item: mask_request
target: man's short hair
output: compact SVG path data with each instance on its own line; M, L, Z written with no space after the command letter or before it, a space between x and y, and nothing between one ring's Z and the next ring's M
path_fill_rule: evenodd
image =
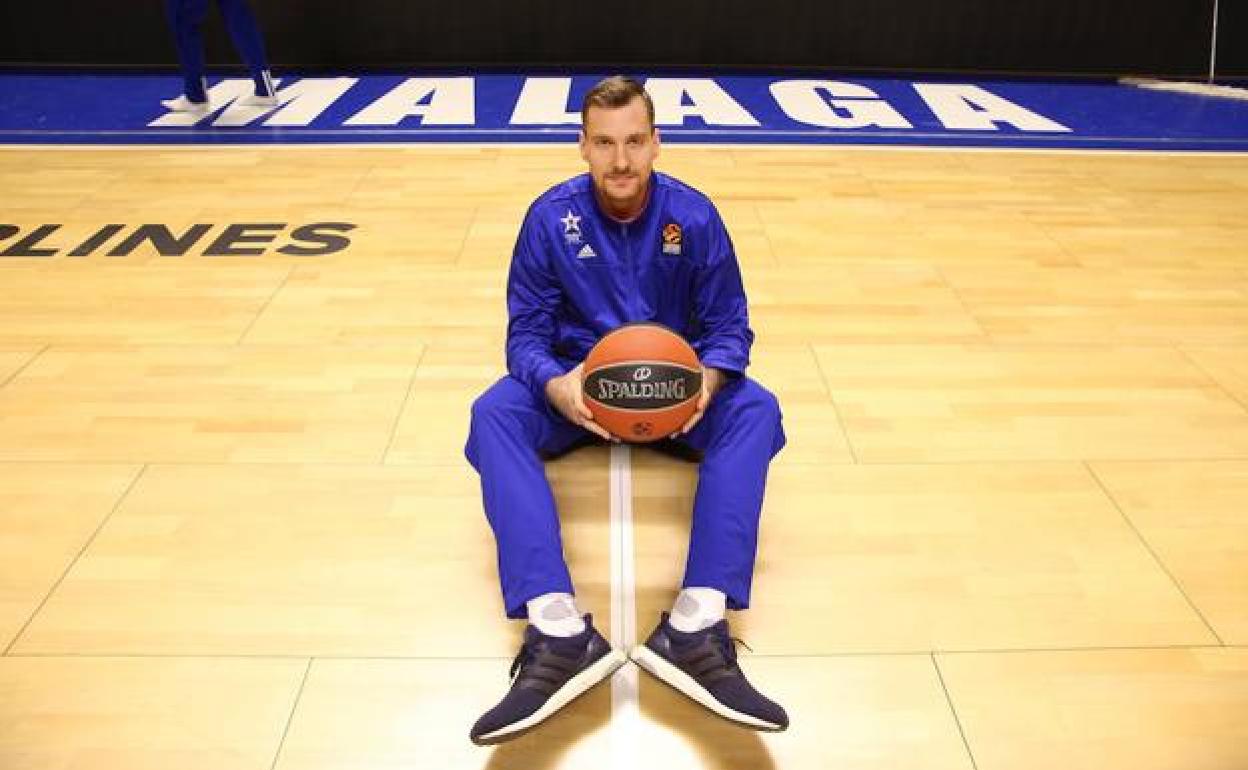
M631 77L617 75L605 78L596 84L585 96L581 112L582 126L586 126L589 107L596 107L612 109L626 106L639 97L644 101L651 128L654 129L655 117L653 101L640 82Z

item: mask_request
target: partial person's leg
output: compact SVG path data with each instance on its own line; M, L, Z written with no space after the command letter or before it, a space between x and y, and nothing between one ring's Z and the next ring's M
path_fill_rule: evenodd
M173 35L184 80L183 95L187 101L198 104L206 103L205 60L202 29L207 7L207 0L166 0L166 8L168 19Z
M538 452L557 453L588 434L556 414L517 380L508 377L501 380L473 403L471 431L464 454L481 475L485 511L497 539L499 572L508 617L525 618L530 600L535 613L561 605L572 592L572 585L562 551L559 523L552 492ZM505 697L473 723L469 738L477 744L493 744L515 738L538 725L573 700L607 678L627 660L587 621L578 634L548 633L539 623L543 619L530 617L523 644L512 665L512 683Z
M711 402L702 420L682 441L703 452L693 512L692 529L683 587L672 613L665 613L647 641L633 649L632 658L644 669L720 716L752 729L775 731L787 729L789 719L783 708L757 691L742 673L723 609L743 609L748 606L757 544L758 528L769 462L786 443L776 398L756 382L743 378L726 385Z
M760 518L770 460L784 447L785 439L778 402L774 395L753 380L742 378L726 385L712 400L701 422L682 440L704 453L693 508L691 533L683 587L710 587L726 593L728 609L741 610L749 605Z
M268 98L274 97L275 93L266 53L263 37L254 14L245 0L217 0L234 44L247 66L255 85L254 96Z
M539 452L556 452L587 434L555 414L518 380L505 376L473 403L470 433L465 450L466 457L480 475L485 513L497 539L498 569L507 617L527 618L526 601L548 593L573 593L572 583L562 551L560 526L554 498Z

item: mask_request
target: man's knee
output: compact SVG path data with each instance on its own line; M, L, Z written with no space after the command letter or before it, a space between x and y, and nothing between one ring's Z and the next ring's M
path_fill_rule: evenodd
M744 379L740 386L742 390L739 395L739 409L753 420L761 422L779 422L782 416L778 398L769 390L754 380Z
M757 437L767 445L770 456L775 456L783 447L787 441L783 427L782 414L778 399L771 391L753 380L745 379L737 386L739 390L733 399L732 414L728 421L732 428L724 427L732 431L743 431L748 435Z
M494 384L479 396L473 403L470 411L473 430L485 425L496 425L522 418L525 413L532 410L532 396L526 388L512 377L504 377Z
M780 406L776 396L760 384L748 378L743 378L727 385L712 401L706 419L695 428L696 436L692 436L695 446L708 448L725 437L760 436L773 445L771 450L773 455L784 443Z
M471 406L469 431L464 452L467 459L478 471L481 451L486 445L497 445L501 442L519 440L536 446L541 432L540 418L531 393L518 381L509 376L498 381L478 397Z

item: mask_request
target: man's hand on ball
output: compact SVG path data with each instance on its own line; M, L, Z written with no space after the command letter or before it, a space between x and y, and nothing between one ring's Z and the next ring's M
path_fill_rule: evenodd
M545 392L549 401L562 416L570 422L592 432L606 440L617 441L607 430L593 420L593 414L584 403L582 379L583 362L565 374L551 378L545 385Z
M690 432L702 418L711 399L723 385L726 379L724 374L721 370L711 367L701 367L702 373L702 386L701 393L694 412L678 432L672 434L671 438Z

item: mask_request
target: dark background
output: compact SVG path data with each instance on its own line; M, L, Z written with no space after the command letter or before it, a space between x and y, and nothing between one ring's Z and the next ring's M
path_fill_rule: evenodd
M1214 0L775 0L639 0L618 4L595 4L565 0L252 0L266 36L272 62L279 68L356 70L442 67L525 68L708 68L712 69L811 68L872 71L1010 73L1014 74L1203 76L1208 73ZM175 59L161 0L0 0L0 65L47 66L173 67ZM1221 0L1218 69L1220 76L1248 76L1248 0ZM215 8L207 24L210 63L238 64Z
M1218 38L1217 72L1221 75L1243 78L1248 77L1248 0L1221 0L1219 11L1220 16Z

